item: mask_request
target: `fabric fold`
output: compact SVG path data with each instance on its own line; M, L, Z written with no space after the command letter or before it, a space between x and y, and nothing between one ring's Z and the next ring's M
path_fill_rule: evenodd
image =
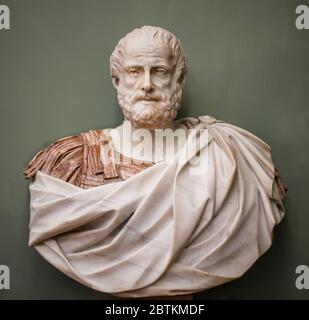
M271 246L273 227L283 219L284 211L275 178L275 169L271 158L270 147L252 134L235 126L204 117L189 137L185 149L178 153L173 163L161 162L149 167L126 180L87 189L82 189L39 171L30 185L31 204L30 234L29 245L34 246L42 256L57 268L74 279L94 289L123 297L142 297L193 293L217 286L241 276ZM192 174L192 159L207 162L207 169L199 174ZM190 154L185 163L179 161L183 156L182 152L191 152L191 139L199 139L199 150ZM208 130L208 140L198 134L199 130Z

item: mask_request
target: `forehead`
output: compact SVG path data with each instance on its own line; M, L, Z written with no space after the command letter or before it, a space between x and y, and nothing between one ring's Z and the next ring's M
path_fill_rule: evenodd
M124 49L122 63L124 67L134 64L135 65L156 65L160 64L172 67L175 63L172 53L170 48L159 39L153 39L145 37L135 37L126 42Z

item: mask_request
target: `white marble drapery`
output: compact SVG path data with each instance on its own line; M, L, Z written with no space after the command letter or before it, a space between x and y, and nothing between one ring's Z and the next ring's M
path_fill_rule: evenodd
M126 180L85 190L43 173L39 171L30 186L31 204L30 238L29 245L34 246L42 256L57 268L74 279L94 289L122 297L139 297L186 294L204 290L225 283L241 276L271 245L273 228L283 218L284 212L275 181L275 170L271 158L270 147L251 133L227 123L212 121L205 117L199 128L208 128L209 140L201 143L200 158L208 156L208 171L202 175L190 175L190 163L158 163Z

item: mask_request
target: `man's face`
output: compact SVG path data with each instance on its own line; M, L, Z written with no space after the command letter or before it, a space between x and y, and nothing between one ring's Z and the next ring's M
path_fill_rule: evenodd
M174 58L171 54L171 50L159 40L155 39L141 38L134 38L126 45L121 64L122 68L117 87L118 95L118 100L126 119L131 121L135 127L142 127L151 129L158 128L163 128L169 125L176 116L181 98L182 90L174 76L176 62Z

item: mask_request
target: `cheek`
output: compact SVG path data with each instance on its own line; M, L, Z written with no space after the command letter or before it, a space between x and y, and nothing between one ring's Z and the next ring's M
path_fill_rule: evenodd
M155 86L157 89L167 91L171 89L172 87L172 83L171 78L158 78L160 79L155 79L153 82Z
M129 89L133 89L137 87L141 81L142 80L137 77L133 77L125 76L122 78L122 83L124 87L125 88Z

